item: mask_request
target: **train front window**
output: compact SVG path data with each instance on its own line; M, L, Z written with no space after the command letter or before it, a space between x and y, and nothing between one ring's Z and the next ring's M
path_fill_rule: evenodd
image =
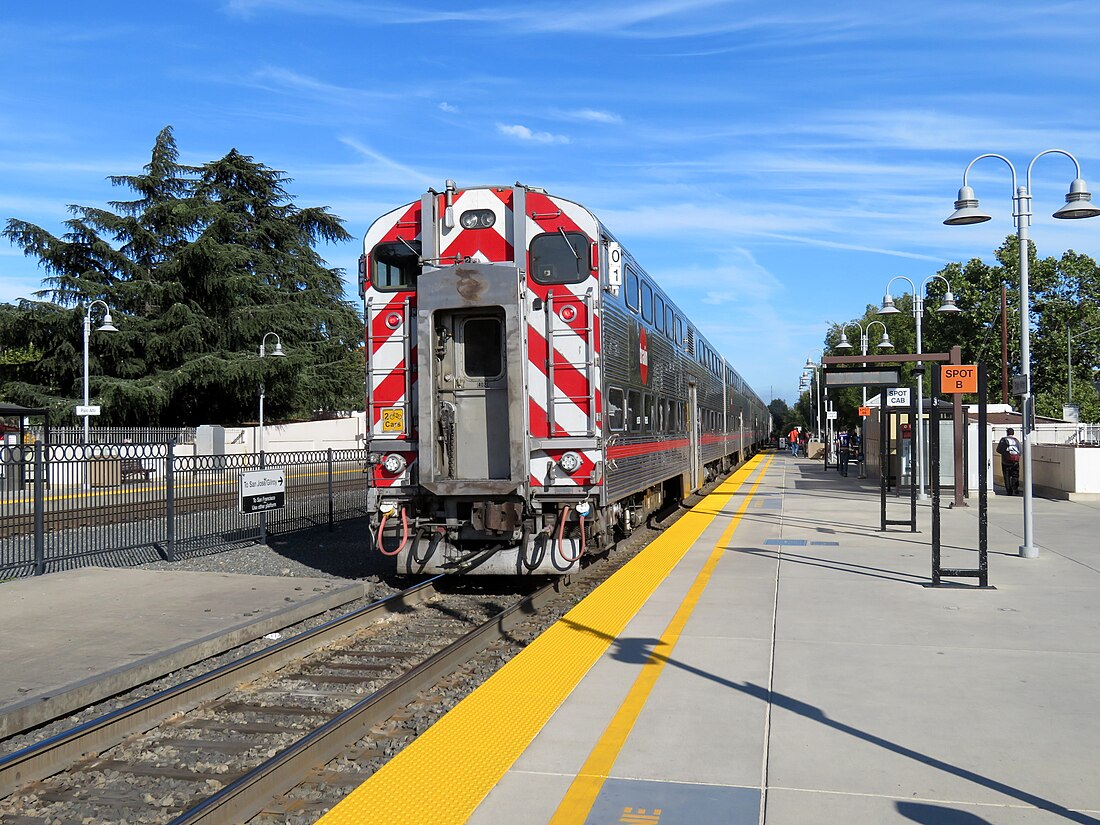
M541 284L562 284L579 283L590 275L590 244L588 239L583 233L558 231L539 235L532 239L530 245L530 269L534 280Z
M379 243L371 252L371 282L375 289L386 291L414 290L421 268L420 264L421 246L420 241Z
M470 318L463 323L464 372L468 378L496 378L502 375L504 370L502 324L497 318Z

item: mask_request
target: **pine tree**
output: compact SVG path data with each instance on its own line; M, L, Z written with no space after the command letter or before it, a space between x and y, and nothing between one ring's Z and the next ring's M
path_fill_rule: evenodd
M362 385L361 322L353 305L342 298L341 271L327 267L313 247L317 242L349 239L340 219L323 207L300 209L290 202L285 175L235 151L197 168L181 165L170 126L160 132L143 175L111 176L112 184L135 191L135 200L110 202L110 210L75 206L62 239L24 221L9 219L4 235L40 262L48 274L38 300L0 306L0 343L33 351L40 357L5 366L0 398L53 408L62 422L81 397L83 306L97 298L108 303L118 333L95 335L90 357L93 395L103 405L102 424L231 424L255 419L259 384L265 383L267 411L272 418L360 406ZM278 334L288 358L259 359L257 349L268 331Z

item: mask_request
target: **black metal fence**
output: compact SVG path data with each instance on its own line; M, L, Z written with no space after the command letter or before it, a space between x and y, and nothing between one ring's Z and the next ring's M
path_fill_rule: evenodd
M367 515L367 452L360 450L333 450L255 455L179 456L173 444L65 445L32 444L0 446L0 577L14 577L92 565L125 565L213 552L232 545L262 540L262 532L283 533ZM240 512L240 474L263 467L282 470L286 481L285 507L259 515Z

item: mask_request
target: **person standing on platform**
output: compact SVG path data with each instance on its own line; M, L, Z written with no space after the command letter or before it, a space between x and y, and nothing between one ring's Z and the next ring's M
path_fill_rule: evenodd
M838 470L841 475L847 477L849 463L851 456L851 446L853 434L850 430L841 430L837 436Z
M801 429L799 437L799 446L803 456L809 458L808 453L809 435L807 431Z
M1015 437L1013 428L1008 428L1006 436L999 440L996 450L1001 457L1002 467L1002 472L1007 495L1013 495L1019 490L1019 477L1020 443Z
M797 457L798 453L799 445L800 428L796 426L791 429L788 435L788 444L790 448L792 456Z

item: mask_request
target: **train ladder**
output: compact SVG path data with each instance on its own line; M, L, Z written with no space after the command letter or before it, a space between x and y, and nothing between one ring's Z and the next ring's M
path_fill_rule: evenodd
M375 411L380 406L375 396L377 386L391 376L399 374L404 388L403 400L399 405L387 404L380 405L388 409L399 407L402 412L402 432L390 434L383 431L381 435L407 439L411 430L409 419L411 392L411 369L410 300L405 297L400 315L386 303L379 310L373 307L373 298L368 300L366 306L366 336L367 372L366 419L369 439L375 437ZM379 344L378 353L374 353L374 322L383 315L382 323L394 332L401 327L400 342L393 341L392 336ZM382 358L383 352L396 345L401 346L401 359L397 366L388 367L384 364L392 358ZM398 318L396 325L389 320L394 317ZM379 361L383 361L383 366L377 366Z
M568 319L560 318L555 308L555 297L552 289L548 291L546 302L547 377L548 421L550 438L555 436L558 405L570 404L587 410L586 437L595 437L595 394L596 390L595 365L593 293L590 287L581 299L571 294L561 301L563 314L582 306L584 326L579 328L571 326ZM567 352L574 348L578 335L583 341L581 357L575 362L562 354L563 362L583 374L585 388L582 395L571 395L566 391L559 390L555 377L559 352ZM554 344L559 340L570 345L560 350Z

